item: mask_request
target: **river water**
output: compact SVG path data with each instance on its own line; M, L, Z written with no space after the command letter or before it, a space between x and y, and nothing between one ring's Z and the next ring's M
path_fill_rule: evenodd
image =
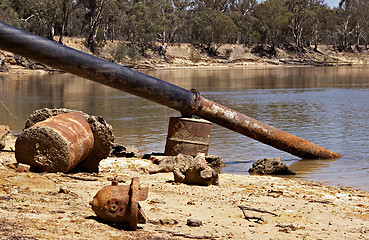
M246 174L252 163L259 159L267 157L279 157L297 173L297 177L333 185L348 186L369 191L369 67L279 67L277 68L222 68L218 70L190 69L162 70L150 71L146 73L188 89L196 88L204 97L243 113L247 115L344 155L339 159L317 160L304 160L213 124L209 153L221 156L227 165L222 172ZM9 74L0 77L0 124L8 124L14 133L20 132L30 113L41 108L59 108L64 107L83 111L92 115L101 115L112 125L117 142L127 146L135 146L145 153L164 152L169 117L180 115L176 111L117 90L67 74L26 75Z

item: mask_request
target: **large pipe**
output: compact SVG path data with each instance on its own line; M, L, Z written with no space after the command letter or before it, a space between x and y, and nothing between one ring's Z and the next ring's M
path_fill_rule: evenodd
M303 139L256 120L245 115L215 103L204 98L197 91L190 91L169 83L111 62L65 46L1 22L0 23L0 48L45 64L50 66L111 87L118 89L180 111L185 116L197 115L203 118L264 143L302 158L339 158L341 155Z

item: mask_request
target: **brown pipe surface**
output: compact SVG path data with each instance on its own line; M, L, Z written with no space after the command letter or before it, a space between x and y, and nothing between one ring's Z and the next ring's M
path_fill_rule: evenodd
M237 132L261 142L299 157L307 159L326 158L338 158L343 156L339 154L296 136L252 118L231 109L225 107L200 96L199 107L196 109L195 114L203 118Z
M40 170L47 172L67 172L74 168L79 163L89 156L94 146L94 137L89 125L85 119L83 114L79 112L71 112L51 117L43 121L37 123L32 127L26 129L21 133L17 139L15 147L15 155L18 162L30 165Z

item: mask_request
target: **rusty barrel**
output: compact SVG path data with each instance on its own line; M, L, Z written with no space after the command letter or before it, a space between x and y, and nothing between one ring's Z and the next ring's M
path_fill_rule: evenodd
M170 156L175 156L179 154L192 155L197 155L197 153L208 153L210 132L211 128L211 122L201 119L190 118L176 117L171 117L168 128L168 132L165 149L165 155Z
M51 117L43 121L37 123L33 126L24 130L17 139L15 147L15 155L17 162L27 164L39 170L47 172L67 172L74 168L79 163L89 156L94 146L94 137L92 132L90 126L85 119L82 113L78 112L71 112Z

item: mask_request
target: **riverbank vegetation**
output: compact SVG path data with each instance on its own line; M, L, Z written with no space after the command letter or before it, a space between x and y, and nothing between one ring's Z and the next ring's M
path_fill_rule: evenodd
M3 0L0 4L0 20L15 26L64 44L65 37L80 37L85 38L85 43L91 52L96 54L109 41L121 40L129 43L126 50L137 57L137 50L144 56L147 49L153 48L153 43L159 43L155 50L165 56L165 48L168 43L189 43L199 47L210 55L217 55L219 47L224 44L260 45L260 51L265 51L270 55L276 54L275 48L282 45L290 48L299 53L304 51L306 47L311 47L318 52L318 44L332 45L337 51L350 51L354 49L359 51L367 46L369 39L369 27L366 23L369 17L365 13L369 11L369 2L360 0L342 0L337 8L330 8L321 0L268 0L264 1L248 0L145 0L141 1L127 0L46 0L42 1L34 0ZM229 49L228 55L232 54Z

